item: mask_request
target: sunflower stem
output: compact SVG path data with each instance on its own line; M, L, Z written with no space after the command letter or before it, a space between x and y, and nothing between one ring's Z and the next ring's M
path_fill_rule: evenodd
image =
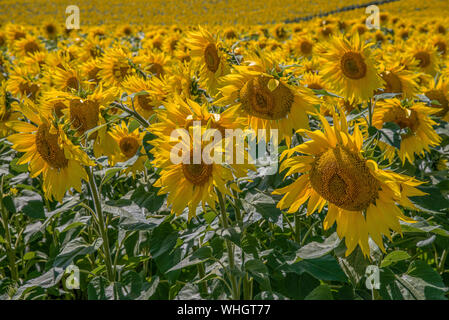
M301 232L300 227L301 225L300 220L300 216L302 213L304 209L304 207L301 207L301 209L295 213L294 218L295 229L294 232L295 240L299 245L301 242L301 236L300 238Z
M3 203L3 192L4 176L2 176L1 181L0 191L1 195L0 203L1 209L1 216L3 225L5 232L5 238L6 242L5 245L8 258L10 266L11 278L16 282L18 282L18 274L16 266L15 255L15 251L12 246L12 241L10 232L9 227L9 220L8 213Z
M107 225L105 225L105 221L102 209L101 202L97 187L93 173L93 169L90 167L85 167L88 174L89 181L88 183L94 204L97 217L96 221L98 222L98 227L100 230L101 236L103 241L103 245L104 257L108 278L111 283L114 282L114 275L112 265L112 261L110 253L109 241L107 231Z
M235 267L234 254L234 250L232 242L228 239L225 239L228 256L229 262L229 266L230 270L229 274L231 282L232 292L232 299L238 300L240 296L238 292L239 290L236 279L233 273ZM225 203L224 197L217 188L216 191L219 201L221 217L222 223L224 228L228 230L229 226L227 219Z

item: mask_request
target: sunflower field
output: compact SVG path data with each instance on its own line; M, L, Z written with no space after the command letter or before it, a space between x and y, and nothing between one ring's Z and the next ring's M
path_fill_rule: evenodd
M448 0L377 1L372 16L365 9L372 1L297 1L251 0L129 1L29 1L1 0L0 13L0 299L5 300L346 300L448 300L449 292L449 6ZM79 27L70 27L70 15L78 15ZM254 146L264 155L255 159L250 146ZM71 4L79 10L66 11Z

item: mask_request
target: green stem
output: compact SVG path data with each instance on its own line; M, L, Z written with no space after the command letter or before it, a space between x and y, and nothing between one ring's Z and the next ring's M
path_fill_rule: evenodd
M301 239L300 234L301 236L300 229L301 224L300 220L300 216L302 213L304 209L304 207L300 207L302 208L297 212L296 212L294 216L295 232L294 230L295 241L299 244L301 243Z
M4 176L2 176L0 189L1 193L0 205L1 207L1 216L3 224L5 231L6 249L9 262L10 266L11 276L14 281L17 282L19 278L16 266L15 255L15 251L11 245L12 241L10 232L9 227L9 220L8 213L6 209L3 204L3 188Z
M95 208L96 215L97 217L96 222L98 222L98 227L102 236L104 253L105 258L105 262L108 278L111 283L114 282L114 275L112 265L112 261L110 253L109 241L107 231L107 226L105 225L105 221L102 209L100 198L93 173L93 169L90 167L85 167L88 174L89 180L89 187L93 200Z
M239 298L237 281L232 271L235 267L234 254L234 250L232 242L228 239L225 239L228 256L229 261L230 273L229 271L230 276L232 291L232 298L237 301ZM229 228L229 225L227 219L225 203L224 197L217 188L216 191L219 201L221 216L222 224L225 229Z
M441 275L442 273L443 275L445 268L445 262L447 257L448 251L447 249L444 249L442 255L440 259L440 261L438 269Z

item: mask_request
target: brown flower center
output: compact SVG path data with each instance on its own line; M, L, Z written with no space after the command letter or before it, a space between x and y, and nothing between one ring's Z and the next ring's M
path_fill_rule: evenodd
M387 71L386 72L382 72L380 75L385 82L386 83L384 92L387 93L401 93L402 91L402 83L398 76L395 73Z
M152 63L150 67L149 66L149 71L150 73L156 75L154 76L159 77L164 73L162 65L158 63Z
M114 77L119 81L121 81L127 76L129 71L129 67L127 64L123 63L116 63L118 64L114 64L113 69L112 69Z
M39 89L39 86L36 84L25 82L23 82L19 84L19 89L22 94L31 98L29 99L35 99L37 93Z
M139 147L139 143L138 140L133 137L124 137L120 139L119 146L122 152L128 159L135 155Z
M361 54L356 52L350 52L345 53L342 57L340 62L341 64L341 69L345 76L351 79L357 80L362 78L366 76L367 70L367 66Z
M444 55L446 53L447 49L447 44L443 41L440 40L435 43L436 48L437 46L438 51L442 53Z
M415 59L419 61L419 66L420 68L424 68L430 65L431 59L431 58L429 53L424 51L418 51L414 56Z
M329 202L343 209L350 211L359 211L367 209L377 199L380 186L379 182L372 175L364 160L360 159L357 154L350 151L343 147L339 147L329 150L317 156L313 164L310 173L310 181L315 191Z
M153 110L154 105L153 107L151 96L150 98L149 94L143 94L137 96L137 101L140 107L145 110L149 111Z
M70 121L72 122L72 126L77 130L79 134L83 134L87 131L97 126L99 119L99 106L97 102L89 100L84 100L74 99L70 101L69 111L70 109ZM90 137L93 139L95 139L97 132L94 132Z
M37 43L33 41L29 41L31 42L27 42L24 46L24 49L26 53L33 53L39 51L40 51L40 49Z
M199 186L200 186L207 182L212 175L212 165L202 163L200 164L182 164L182 168L185 178L193 184Z
M300 49L303 54L310 54L313 46L311 42L306 40L303 40L300 45Z
M219 66L219 62L220 62L216 46L212 43L211 43L209 44L208 44L204 52L204 57L206 65L208 70L214 73L218 70Z
M269 120L278 120L286 117L290 110L293 104L294 96L290 89L282 83L279 83L277 87L272 91L268 88L268 83L272 78L265 76L260 76L249 80L248 80L239 92L240 100L243 109L250 115Z
M65 156L63 151L60 147L58 143L59 134L52 134L49 132L49 128L47 124L41 124L38 129L35 139L36 147L37 151L44 161L53 168L60 169L67 167L68 161Z

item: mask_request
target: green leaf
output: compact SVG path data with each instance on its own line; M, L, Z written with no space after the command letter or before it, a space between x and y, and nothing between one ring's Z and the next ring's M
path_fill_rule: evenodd
M260 285L263 289L264 290L266 290L271 291L271 287L269 277L268 269L266 265L260 260L256 259L252 260L250 260L245 263L245 270L249 272Z
M389 122L384 123L384 124L382 129L378 130L381 134L379 140L384 142L398 149L400 148L401 142L400 127L395 123Z
M305 300L333 300L333 298L330 287L325 284L323 284L317 287L305 297Z
M109 285L109 283L107 279L101 276L97 276L90 281L87 288L88 298L90 300L112 300L114 296L113 291L113 287Z
M337 247L341 241L338 236L336 232L335 232L322 243L316 242L311 242L300 248L297 253L297 256L303 259L312 259L319 258L327 254Z
M189 256L180 261L180 262L168 270L167 272L169 272L181 269L187 267L191 266L207 261L212 255L212 249L209 247L201 247L194 252Z
M4 207L5 207L8 212L12 213L16 213L16 208L13 201L11 196L5 196L4 198L3 196L2 203Z
M406 252L401 250L397 250L390 253L382 260L381 265L382 268L386 267L390 265L399 261L405 260L410 258L410 255Z
M84 239L80 238L75 238L66 244L62 250L56 257L52 266L56 267L65 268L71 264L76 257L85 255L90 254L98 250L98 249L102 244L102 238L97 238L92 245L87 244Z
M347 279L344 273L335 258L330 255L326 255L326 256L315 259L306 260L302 260L298 262L291 265L290 270L299 274L306 272L308 273L317 279L327 281L341 281L345 282Z
M26 205L22 208L22 212L26 215L32 218L39 219L45 219L45 214L44 207L42 201L36 200L33 200L29 201L27 205Z

